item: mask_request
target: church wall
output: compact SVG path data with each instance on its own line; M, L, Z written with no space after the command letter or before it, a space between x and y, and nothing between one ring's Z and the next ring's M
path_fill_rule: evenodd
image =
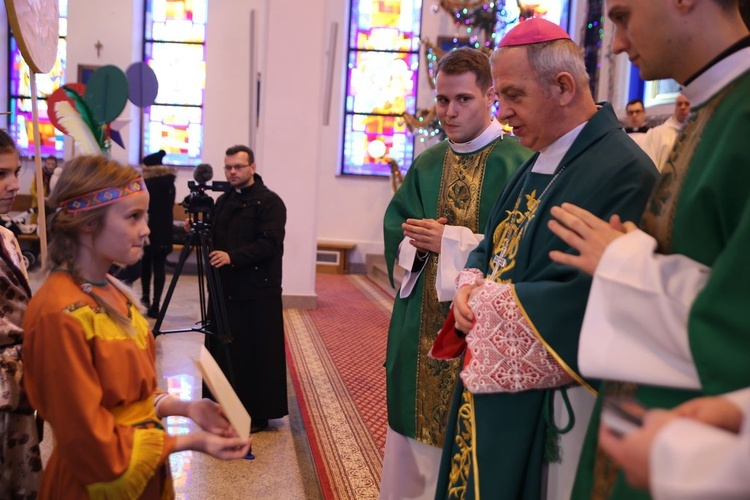
M331 125L322 128L320 155L318 165L318 189L321 194L318 207L318 239L352 241L358 245L352 256L354 264L363 264L366 253L383 253L382 221L384 212L392 195L389 179L363 178L352 176L336 176L337 169L341 159L341 141L343 122L343 97L345 90L348 10L349 0L326 0L326 27L332 22L339 22L336 74L338 79L332 102ZM450 17L443 11L433 12L434 0L424 0L422 18L422 36L435 42L438 35L455 35L455 28ZM572 0L573 6L571 17L574 28L571 33L576 42L585 16L586 0ZM418 102L420 108L429 107L433 101L433 94L428 84L425 70L420 70ZM421 144L418 140L414 149L416 155L430 144Z
M245 92L250 80L247 48L250 7L260 8L258 23L262 47L261 68L263 84L260 124L255 146L259 171L266 183L284 199L288 210L284 263L284 295L303 298L303 304L315 305L314 289L317 191L317 164L320 145L320 126L324 49L323 1L288 0L282 3L268 0L209 1L209 21L207 45L207 72L204 161L214 165L216 179L223 180L224 149L230 145L249 142L249 94ZM128 2L102 2L98 0L74 0L69 6L68 64L70 81L75 81L77 64L114 64L123 69L141 58L142 1ZM122 132L129 150L113 146L112 157L126 163L138 163L138 132L139 109L129 106L120 118L133 120ZM177 197L180 201L188 192L186 182L192 178L192 170L180 169L177 182ZM29 161L21 178L22 193L27 193L34 172ZM104 45L97 59L95 44L99 40Z
M382 216L391 196L390 182L386 179L337 176L341 152L349 0L289 0L282 2L267 0L209 1L209 24L207 38L207 87L205 97L205 136L203 161L214 165L216 179L223 180L223 153L227 146L250 141L249 12L253 8L257 10L259 68L262 82L260 116L254 146L258 168L266 183L284 199L288 209L288 217L284 267L284 294L314 299L315 243L318 238L353 242L358 245L352 256L353 263L361 265L367 253L383 253ZM73 76L78 64L115 64L124 69L141 55L142 0L131 2L102 2L98 0L70 1L68 66ZM138 160L139 110L129 105L122 117L132 122L122 131L129 147L126 152L114 146L112 155L119 160L134 163ZM422 34L434 42L439 34L453 35L455 30L448 14L432 12L434 1L426 0L423 5ZM329 124L323 125L324 84L327 72L327 51L332 23L338 23ZM420 71L418 107L429 107L433 98L424 72ZM571 32L575 39L580 35L586 0L575 0L572 18L575 25ZM177 184L179 201L188 193L186 182L193 177L190 169L180 169ZM29 168L23 172L22 192L27 192L33 171ZM99 40L104 45L98 59L94 45ZM618 112L624 109L624 101L614 106ZM425 146L417 141L416 152L421 152Z

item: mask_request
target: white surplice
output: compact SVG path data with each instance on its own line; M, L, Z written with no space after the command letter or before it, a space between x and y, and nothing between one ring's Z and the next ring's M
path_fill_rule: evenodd
M750 498L750 388L724 395L744 411L744 420L740 433L735 434L688 419L676 419L665 426L657 435L653 443L650 455L651 492L655 500L737 500Z
M710 268L679 254L665 255L655 253L656 241L643 231L638 230L617 239L607 247L595 272L583 323L579 348L579 366L583 376L689 389L700 389L701 385L690 349L687 329L688 315L694 301L710 277ZM750 48L745 48L725 58L703 73L683 89L683 95L689 99L694 107L700 106L750 68Z

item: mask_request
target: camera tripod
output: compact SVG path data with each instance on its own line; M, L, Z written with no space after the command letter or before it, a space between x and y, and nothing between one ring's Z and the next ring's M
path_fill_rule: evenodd
M201 221L190 213L191 227L185 237L184 244L161 309L158 314L156 322L153 328L153 333L155 337L161 334L187 332L198 332L210 335L216 335L226 351L227 373L230 383L234 384L228 344L233 340L228 328L228 322L219 273L218 269L210 264L210 253L214 250L210 232L210 227L206 220L205 213ZM199 288L200 320L194 327L161 331L161 326L184 265L194 247L196 251L198 280ZM209 318L209 311L205 293L207 287L211 313Z

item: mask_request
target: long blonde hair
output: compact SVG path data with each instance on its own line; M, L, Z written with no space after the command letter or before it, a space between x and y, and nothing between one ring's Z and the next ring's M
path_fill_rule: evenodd
M60 178L50 196L50 204L55 208L63 201L70 200L104 188L124 186L140 177L141 173L129 166L124 166L115 161L103 156L80 156L69 161L64 167ZM84 211L72 212L59 208L48 217L48 226L50 235L49 248L48 271L57 268L65 268L81 285L85 282L77 265L79 237L84 226L93 227L94 237L103 230L106 213L110 204ZM132 333L131 320L94 292L92 287L83 287L84 292L88 293L101 308L127 330ZM107 279L124 294L130 303L140 310L140 306L131 290L112 276Z

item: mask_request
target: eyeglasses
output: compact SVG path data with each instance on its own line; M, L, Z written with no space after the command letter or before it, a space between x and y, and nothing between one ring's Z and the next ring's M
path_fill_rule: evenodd
M239 171L245 168L251 166L248 164L239 164L235 165L225 165L224 168L225 171L229 172L233 170Z
M645 112L645 110L643 109L637 109L635 110L627 110L626 113L628 115L635 115L640 114Z

